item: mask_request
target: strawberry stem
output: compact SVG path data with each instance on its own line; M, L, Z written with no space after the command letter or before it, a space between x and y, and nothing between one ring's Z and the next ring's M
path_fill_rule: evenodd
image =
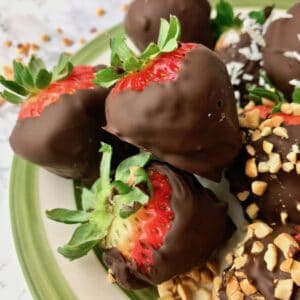
M153 43L149 44L148 46L139 56L132 50L127 45L124 37L117 37L112 39L110 44L111 50L111 67L98 71L94 83L106 88L114 85L119 80L131 72L136 72L142 69L153 59L163 53L171 52L177 49L181 33L181 28L179 20L176 16L170 16L170 20L168 23L165 19L161 19L160 31L157 44Z

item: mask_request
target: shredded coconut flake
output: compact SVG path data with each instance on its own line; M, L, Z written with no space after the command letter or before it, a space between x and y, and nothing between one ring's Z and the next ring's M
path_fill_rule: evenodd
M298 154L300 153L299 145L297 144L293 144L292 147L292 151Z
M229 46L230 45L237 44L240 40L240 34L235 30L230 30L227 32L226 33L224 37L224 44Z
M244 64L243 64L239 62L231 62L226 65L227 69L228 72L231 78L231 81L232 85L238 85L242 82L241 81L240 77L243 72L243 70Z
M239 49L239 53L245 56L248 60L253 61L258 61L262 59L262 54L259 49L258 45L253 41L252 40L250 47L246 47Z
M254 78L254 76L250 74L245 73L244 75L243 73L243 78L242 76L243 80L248 81L252 81Z
M291 81L290 79L289 84L293 86L300 87L300 80L294 79L292 80Z
M300 61L300 53L296 51L285 51L283 55L288 58L296 59L299 63Z

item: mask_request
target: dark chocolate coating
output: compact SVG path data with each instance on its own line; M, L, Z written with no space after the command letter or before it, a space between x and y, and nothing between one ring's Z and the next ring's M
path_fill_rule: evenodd
M238 153L241 147L241 137L232 87L225 66L212 51L203 46L199 45L188 54L182 62L182 68L176 81L161 83L152 83L141 92L126 90L115 96L108 96L106 104L107 130L121 139L146 149L159 158L181 169L217 180L221 173L221 169L230 163Z
M264 173L259 173L258 177L254 179L247 178L245 174L245 162L251 157L243 147L242 152L226 173L230 183L232 193L236 195L237 193L245 191L251 191L251 182L254 180L261 180L267 182L268 186L266 192L261 196L256 196L251 193L245 205L254 202L260 207L260 217L264 219L268 224L281 223L280 212L288 212L288 222L300 223L300 211L296 208L300 198L300 175L297 174L295 169L289 173L287 173L281 170L276 174ZM262 146L264 139L274 145L274 149L273 152L280 154L282 162L287 161L286 156L291 151L292 145L297 144L299 145L300 139L300 126L296 125L283 125L283 127L287 129L289 138L286 139L273 135L263 138L255 142L248 140L248 144L252 145L256 151L256 162L267 161L269 156L263 151Z
M169 20L170 15L177 16L182 26L181 42L192 42L201 43L211 48L213 45L213 37L210 25L210 6L207 0L166 0L162 1L156 0L135 0L130 6L125 21L125 28L126 32L131 39L140 50L144 50L150 42L157 42L159 31L161 18Z
M247 92L246 85L249 84L253 84L258 83L259 77L259 73L261 60L250 60L244 55L238 51L243 48L250 47L252 42L251 38L248 33L241 33L239 42L230 45L226 47L214 49L223 62L226 64L233 62L237 62L243 64L243 71L239 77L240 83L237 85L233 85L234 90L239 91L241 96L241 102L242 106L248 102ZM244 80L243 77L244 74L249 74L253 76L253 80Z
M246 242L244 253L248 255L248 259L244 267L238 270L245 273L252 284L256 287L258 294L264 296L266 300L276 299L274 295L274 289L275 287L274 280L279 279L291 279L291 274L280 271L280 265L285 259L285 258L280 250L277 251L278 255L277 264L272 273L266 269L266 263L264 260L264 256L268 246L268 244L273 243L275 238L282 233L287 233L293 236L300 233L296 229L296 225L288 224L275 227L272 233L262 239L252 238ZM222 287L219 294L221 300L227 300L228 298L225 291L226 289L226 280L230 279L231 275L228 269L223 275ZM264 249L261 253L255 254L251 253L253 242L259 240L264 245ZM290 300L300 300L300 288L294 284L294 288L292 296ZM257 293L252 296L245 296L245 300L256 299ZM299 260L299 255L296 254L294 258L295 259Z
M16 154L25 159L41 166L53 173L66 178L90 180L96 178L99 173L99 164L101 156L99 153L100 143L102 141L112 145L115 150L113 159L115 165L121 160L130 155L137 152L136 148L128 144L121 141L101 128L105 123L105 100L109 90L102 88L96 88L89 90L80 90L71 95L62 95L57 102L46 107L40 117L18 120L12 133L10 139L11 146Z
M148 285L155 285L167 280L176 275L183 274L189 271L194 267L204 265L214 252L223 245L229 239L233 232L235 227L226 213L227 209L227 204L217 200L216 196L210 191L202 187L193 175L180 171L162 163L152 163L149 168L165 175L168 179L172 189L171 202L171 206L174 213L174 220L161 248L153 251L153 265L150 272L146 274L139 271L137 267L133 262L126 260L122 260L122 256L116 248L104 251L104 260L107 266L111 268L116 277L119 284L126 288L131 289L143 288Z
M263 57L264 67L269 77L278 89L284 92L289 101L294 88L288 81L295 79L300 80L300 61L293 58L288 58L283 55L285 51L295 51L300 53L299 29L300 27L300 3L297 3L287 12L293 16L293 18L285 18L274 21L269 27L265 35L266 46L263 52Z

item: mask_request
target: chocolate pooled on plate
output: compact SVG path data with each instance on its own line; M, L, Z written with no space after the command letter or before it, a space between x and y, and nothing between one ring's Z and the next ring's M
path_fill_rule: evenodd
M228 256L231 261L229 266L220 277L215 278L214 283L216 298L221 300L234 299L245 299L250 300L265 299L296 300L300 299L300 225L292 224L270 227L266 224L261 222L256 222L248 226L248 232L244 240L235 250L233 254Z
M209 48L213 48L213 37L210 25L210 14L211 10L209 2L206 0L169 0L165 1L149 0L135 0L130 4L125 20L125 28L126 32L133 42L140 50L144 50L151 42L156 42L157 37L159 32L160 24L162 18L169 19L170 15L177 16L182 26L182 42L194 42L203 44Z
M10 137L10 144L15 153L24 159L39 165L53 173L66 178L81 179L89 181L98 177L98 166L100 159L98 150L101 140L111 144L118 149L115 159L115 163L136 152L136 148L121 141L101 128L105 123L105 100L110 90L96 86L93 82L96 72L104 66L99 66L95 68L87 66L73 66L66 57L62 56L59 64L52 74L47 71L40 59L33 57L28 66L15 62L15 87L20 94L18 101L21 105L17 122ZM27 70L32 79L32 88L24 84L24 80L18 79L20 67ZM5 88L10 88L9 82L2 77L1 83ZM3 94L12 102L12 98L7 89ZM59 70L62 76L57 75Z
M282 18L272 22L268 28L264 37L265 39L266 45L263 51L263 58L264 68L271 80L277 88L283 91L288 100L290 99L294 88L293 81L300 81L300 34L299 30L300 26L300 3L297 3L287 11L287 15Z
M280 107L281 111L272 114L274 107L258 105L247 109L240 115L240 123L244 133L244 145L240 154L227 171L227 176L230 182L231 190L234 195L239 199L245 208L246 214L250 219L262 218L269 224L277 224L289 222L300 223L300 191L299 187L300 181L300 161L299 156L300 152L299 148L300 144L300 119L299 114L300 104L292 103L283 103Z
M238 123L236 108L232 87L225 66L213 51L199 44L185 43L174 43L175 38L171 37L173 49L169 48L170 44L167 40L164 46L154 45L156 52L155 57L152 52L146 52L138 58L132 53L123 40L122 49L126 46L131 58L123 58L137 61L138 67L133 70L126 70L126 66L123 74L115 73L116 80L112 81L116 84L109 95L106 102L106 113L107 123L105 129L125 141L147 150L159 158L183 170L216 180L220 179L222 169L229 164L239 152L241 145L241 134ZM96 82L106 85L106 75L113 73L113 68L98 72ZM176 32L176 17L171 20L170 26L171 32ZM119 47L113 48L112 53L118 53ZM119 58L111 62L121 61L122 52ZM144 58L149 53L150 58Z

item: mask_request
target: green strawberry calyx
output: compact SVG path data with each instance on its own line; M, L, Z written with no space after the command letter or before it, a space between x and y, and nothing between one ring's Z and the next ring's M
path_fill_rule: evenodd
M169 22L164 19L161 19L160 30L157 43L150 43L146 49L139 55L138 55L127 45L124 37L116 37L112 39L110 44L111 52L111 67L98 71L95 78L94 83L103 87L107 88L112 86L123 77L132 72L136 72L140 70L152 60L159 55L163 53L168 53L177 49L179 44L178 42L181 34L181 26L177 16L170 16L170 20Z
M43 61L39 58L35 56L32 56L27 66L22 63L15 60L13 62L13 70L14 76L13 80L10 80L1 75L0 76L0 83L4 89L0 94L5 100L14 104L20 104L25 102L29 98L38 94L52 83L65 78L69 76L73 69L73 65L70 61L70 57L63 53L61 55L57 64L53 69L52 72L48 71Z
M151 153L144 152L128 158L121 162L115 172L113 180L111 178L111 170L112 148L110 145L103 143L99 151L102 152L102 158L100 166L100 177L93 185L91 189L83 188L82 193L82 210L71 210L60 208L51 210L46 212L47 217L55 221L67 224L81 224L75 230L69 242L62 247L58 247L58 252L71 260L79 258L85 255L106 237L115 217L126 218L135 213L140 208L147 204L150 199L152 192L152 187L147 173L144 168L149 162L151 158ZM146 187L141 190L141 186Z

